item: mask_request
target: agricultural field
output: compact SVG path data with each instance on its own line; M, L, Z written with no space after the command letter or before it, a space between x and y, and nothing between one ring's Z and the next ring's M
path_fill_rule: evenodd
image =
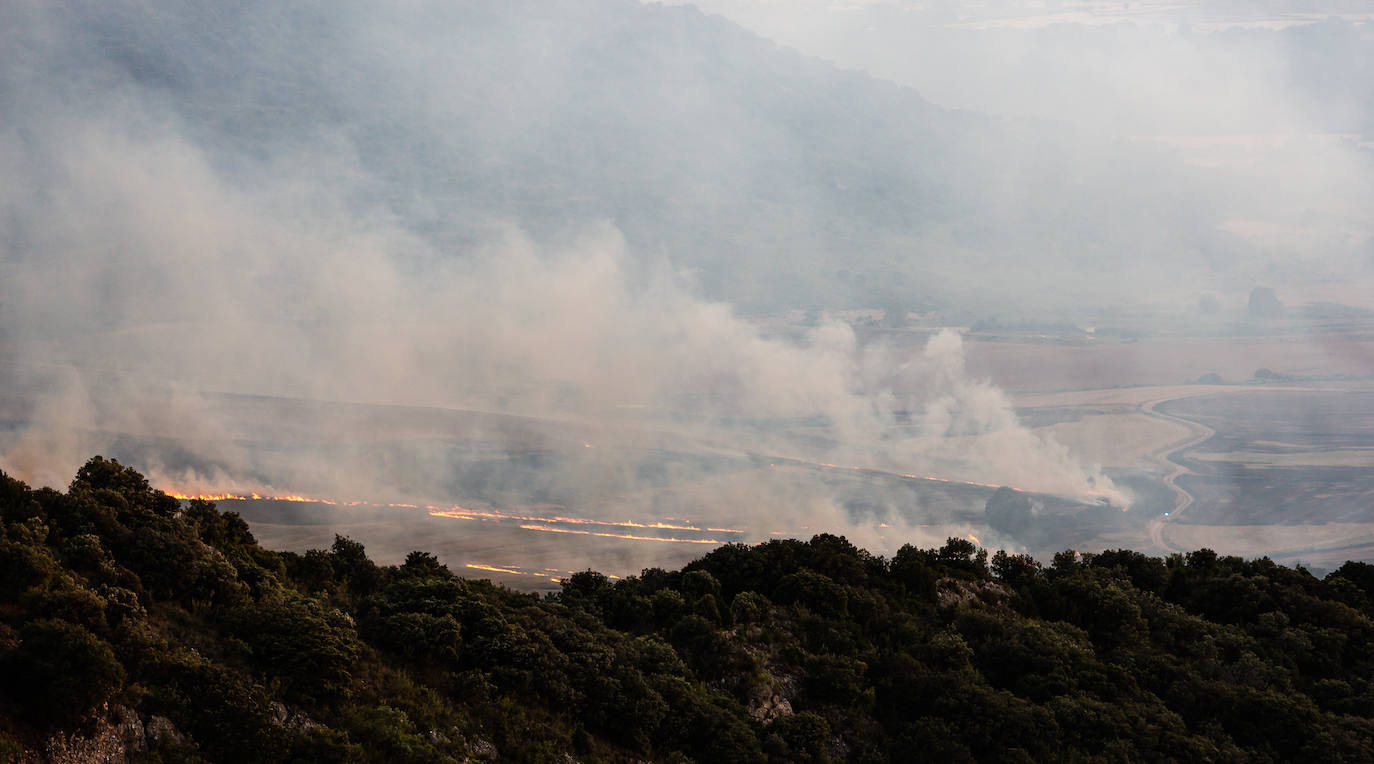
M1347 522L1368 519L1374 503L1374 393L1288 390L1199 397L1166 402L1160 411L1196 421L1216 431L1211 438L1176 457L1191 473L1179 480L1196 498L1196 506L1190 510L1186 522L1247 525L1292 525L1315 522Z
M1247 340L1120 343L1115 348L1047 345L1038 370L1027 364L1023 347L999 358L1000 348L973 343L970 365L980 352L985 368L1017 367L1019 379L1032 385L1015 396L1019 416L1034 431L1107 468L1134 496L1129 512L1143 521L1124 533L1103 534L1093 546L1128 546L1160 553L1206 547L1244 556L1268 555L1283 562L1332 567L1347 559L1368 559L1374 549L1374 391L1369 380L1374 371L1374 346L1361 340L1319 338L1312 342ZM1139 380L1160 379L1164 367L1177 378L1196 375L1203 368L1241 370L1262 360L1273 376L1237 384L1139 385L1082 390L1056 389L1069 381L1064 370L1045 368L1058 360L1078 365L1103 383L1123 371L1114 359L1129 346L1134 368L1151 367Z

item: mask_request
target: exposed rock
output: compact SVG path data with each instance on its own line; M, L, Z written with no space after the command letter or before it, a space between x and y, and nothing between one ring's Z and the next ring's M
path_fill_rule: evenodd
M103 721L88 735L60 734L51 737L44 743L44 759L51 764L87 764L97 762L104 764L124 764L147 750L147 739L144 726L135 713L122 707L114 707L112 715L123 720L117 722Z
M307 732L318 729L324 729L325 725L299 712L292 715L288 723L288 727L304 732Z
M782 671L776 664L765 664L764 671L766 682L755 686L747 708L750 715L766 724L780 716L790 715L794 712L789 699L799 692L800 676Z
M490 741L480 736L476 736L470 741L468 746L470 751L475 755L481 758L492 760L499 760L499 753L495 745Z
M172 721L166 717L155 715L149 717L146 727L147 738L152 742L169 744L175 747L179 747L185 744L185 738L176 728Z
M937 583L938 604L942 606L957 605L967 605L981 601L994 603L1009 597L1012 593L999 583L991 581L974 581L952 578L942 578Z
M438 729L430 729L428 732L428 737L431 742L439 744L448 744L452 741L450 738Z
M749 713L755 718L767 724L777 717L793 714L793 709L788 699L778 694L772 694L767 696L751 699L748 709Z
M299 712L293 712L280 702L273 702L270 707L273 723L283 728L307 732L311 730L324 728L324 725Z

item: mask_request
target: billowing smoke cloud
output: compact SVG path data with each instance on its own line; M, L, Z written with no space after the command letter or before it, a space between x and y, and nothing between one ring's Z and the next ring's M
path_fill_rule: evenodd
M55 167L45 178L11 174L43 189L40 199L11 202L31 244L13 257L6 295L13 391L32 393L32 420L4 452L5 469L41 483L61 483L87 457L131 436L173 439L184 469L149 462L155 478L210 488L273 486L376 494L378 485L358 485L355 464L327 464L321 453L279 454L269 467L251 449L281 424L226 421L203 396L218 393L505 412L611 429L661 430L709 447L1013 483L1030 490L1121 498L1103 477L1019 426L1007 398L991 384L970 379L963 369L961 342L955 333L937 334L917 357L902 359L895 348L859 345L849 324L826 320L798 341L765 337L725 305L701 299L664 261L644 265L610 224L593 225L560 248L547 250L511 228L459 257L448 257L384 219L354 217L339 208L334 189L284 171L278 184L248 191L224 181L194 146L172 134L132 136L127 126L88 124L42 143ZM761 502L758 487L735 480L727 492L700 500L725 506L747 500L759 527L792 527L789 514L829 504L824 485L802 500L792 494ZM822 417L829 437L822 445L797 445L783 435L721 425L743 417L760 419ZM894 411L919 411L916 426L897 433ZM797 525L845 527L850 522L838 513ZM673 423L670 414L686 411L692 421Z
M331 191L291 177L276 187L249 192L227 185L193 147L174 137L134 138L118 130L90 128L54 139L60 170L43 187L42 201L16 204L36 256L15 260L7 302L18 360L60 381L62 405L44 405L75 423L91 415L90 386L180 389L376 403L500 410L545 417L598 417L625 406L667 409L684 397L699 396L698 413L716 417L826 417L844 446L863 449L879 441L894 409L926 410L919 435L877 449L895 459L922 456L984 461L994 471L1029 457L969 444L945 451L955 437L1023 436L1005 397L992 386L966 378L958 335L942 333L903 368L899 387L917 390L904 400L883 385L899 360L887 347L859 347L850 325L826 320L799 342L766 338L723 304L702 300L666 263L638 264L614 226L594 225L556 251L549 251L512 229L460 257L449 258L385 220L358 219L330 206ZM169 432L191 424L165 399L154 412L122 410L120 428ZM1077 472L1066 459L1064 469L1049 471L1060 480Z
M880 510L856 519L832 479L764 468L809 464L1009 484L1064 496L1128 499L1096 468L1020 426L1009 400L994 384L970 377L957 331L936 333L920 348L860 339L850 324L819 308L852 308L855 279L830 304L816 300L815 281L838 273L834 252L774 251L763 262L747 257L782 240L767 230L730 251L694 251L681 223L664 224L655 246L654 215L686 215L662 198L656 211L606 191L582 175L593 160L560 174L554 165L599 127L574 121L571 132L539 133L545 111L570 96L564 81L509 103L490 93L437 89L426 55L447 64L444 41L387 34L421 27L420 15L393 29L356 8L338 11L338 19L269 17L283 28L230 18L229 39L244 29L285 29L320 22L335 48L291 52L291 38L265 49L280 60L255 61L250 55L229 63L261 69L241 73L169 27L169 39L147 37L160 23L209 18L170 4L125 18L78 4L15 4L6 12L0 89L0 283L6 421L0 467L36 484L62 484L91 453L124 454L158 482L188 489L309 491L341 498L473 500L464 493L476 484L486 505L507 498L619 513L620 517L698 516L714 508L751 533L841 530L877 545L876 520L902 525L912 540L923 508L875 490ZM816 177L816 187L792 184L788 154L754 156L774 127L732 144L728 135L712 156L712 176L693 175L692 168L663 171L665 184L697 208L685 220L786 229L794 221L765 213L828 208L848 177ZM769 332L724 300L743 288L723 283L738 257L740 280L776 278L778 293L758 301L815 308L816 319L803 334ZM866 298L894 302L923 289L920 262L894 265L892 283L869 285ZM721 185L743 177L766 187L750 206L701 204ZM897 249L942 239L949 229L920 226L876 236ZM387 112L416 102L387 90L414 72L430 111ZM365 98L350 90L364 63L394 57ZM448 165L427 167L425 142L449 141L446 119L476 146L442 145L433 149ZM276 72L306 72L316 90L273 91ZM611 104L576 112L618 135ZM836 216L852 220L887 213L867 197ZM635 188L653 187L659 167L646 163ZM500 109L500 120L479 118L463 102ZM575 184L584 180L601 202L585 205ZM652 161L652 147L625 146L635 160ZM525 62L536 72L556 71L533 54ZM859 191L878 198L884 178ZM683 101L708 89L690 82ZM535 454L531 463L492 454Z

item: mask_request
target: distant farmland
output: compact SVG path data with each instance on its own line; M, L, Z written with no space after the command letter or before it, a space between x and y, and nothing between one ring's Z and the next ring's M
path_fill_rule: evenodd
M1180 399L1160 405L1162 411L1206 424L1217 432L1211 439L1176 457L1193 472L1178 482L1197 499L1182 522L1198 524L1239 525L1284 525L1368 521L1374 502L1374 392L1307 391L1258 391Z

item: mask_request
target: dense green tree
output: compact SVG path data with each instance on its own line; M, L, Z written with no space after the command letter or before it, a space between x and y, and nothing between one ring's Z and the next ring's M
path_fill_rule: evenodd
M127 675L109 644L79 624L59 619L41 619L25 623L19 633L20 641L17 647L0 657L0 683L5 685L19 712L35 725L46 729L81 726L121 689Z
M111 460L92 459L66 492L35 490L0 474L0 753L36 751L48 733L77 733L123 714L166 717L179 733L152 748L149 761L361 761L560 760L566 753L588 761L1036 761L1368 761L1374 758L1374 577L1368 564L1351 562L1322 580L1303 569L1201 551L1161 559L1126 550L1057 554L1047 569L1026 555L987 552L968 539L951 538L937 550L904 546L888 561L833 535L720 547L677 572L651 568L621 580L584 570L544 598L457 576L430 553L413 551L400 566L376 566L357 542L337 536L330 549L278 554L258 547L244 520L202 501L173 506L135 472Z
M227 615L228 632L248 646L253 663L267 675L282 678L288 698L297 701L337 700L348 696L351 682L350 670L359 650L349 619L341 613L328 611L317 601L306 598L290 590L281 590L250 605L236 608Z

